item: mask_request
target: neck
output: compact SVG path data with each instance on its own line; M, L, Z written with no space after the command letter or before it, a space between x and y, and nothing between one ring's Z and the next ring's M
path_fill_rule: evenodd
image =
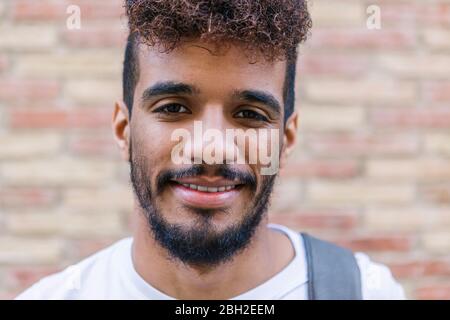
M243 293L257 286L272 277L281 270L293 259L294 251L289 239L284 235L267 228L267 218L263 219L256 231L249 245L242 251L236 254L231 261L213 267L191 266L172 259L166 250L155 240L150 232L144 215L135 207L134 214L133 237L134 238L132 250L133 264L136 271L150 285L162 292L177 299L228 299Z

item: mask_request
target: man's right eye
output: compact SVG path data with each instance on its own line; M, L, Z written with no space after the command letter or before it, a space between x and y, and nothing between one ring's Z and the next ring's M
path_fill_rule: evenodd
M189 109L182 105L177 103L171 103L173 104L168 104L160 107L153 111L153 112L158 113L170 114L171 113L186 113L190 114L191 113Z

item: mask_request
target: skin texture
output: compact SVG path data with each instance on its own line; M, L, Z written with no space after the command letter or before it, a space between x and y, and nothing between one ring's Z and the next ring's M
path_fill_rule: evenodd
M134 101L131 120L126 105L121 101L116 101L112 121L113 133L123 159L130 161L130 143L135 155L141 157L142 170L148 174L152 187L156 189L156 177L160 172L170 169L180 169L180 165L174 165L171 159L171 151L178 142L170 140L170 133L181 127L193 133L194 121L202 121L203 129L236 129L263 128L280 130L280 167L284 165L287 156L295 145L298 116L296 110L283 125L283 109L278 115L264 104L240 100L232 97L234 90L262 90L269 93L283 105L283 86L285 77L286 61L268 62L261 59L256 63L250 63L237 43L224 53L215 56L208 44L198 41L189 41L169 53L160 53L150 47L141 47L139 51L140 75L134 95ZM284 268L293 258L294 252L288 237L267 228L267 214L263 217L250 242L243 251L237 252L231 260L215 265L182 263L173 258L170 254L152 235L146 214L135 195L133 217L133 241L132 255L135 268L144 280L163 293L178 299L227 299L248 291L269 279ZM187 230L196 229L200 213L186 207L170 187L165 187L154 199L163 218L169 223L178 225ZM208 222L214 232L219 233L241 221L250 204L254 202L255 193L244 187L230 205L222 210L209 210ZM166 95L143 102L141 98L145 89L161 81L170 81L194 85L200 92L193 95ZM261 164L229 165L249 173L256 178L256 194L261 191L264 178L260 173ZM178 103L189 108L190 113L163 114L155 112L158 108L171 103ZM267 122L256 121L247 117L240 117L242 110L250 110L267 117ZM214 165L206 165L205 177L214 178Z

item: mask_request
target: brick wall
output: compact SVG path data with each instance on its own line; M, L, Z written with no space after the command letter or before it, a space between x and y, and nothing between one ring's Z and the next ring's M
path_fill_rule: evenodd
M300 114L299 146L277 184L270 219L339 243L355 250L367 252L374 260L387 264L404 286L408 297L417 299L450 298L450 0L387 0L315 0L310 2L314 23L310 41L302 47L298 75L298 106ZM0 298L10 298L43 276L56 271L127 235L132 202L127 165L121 161L110 128L113 101L121 96L121 64L126 25L121 0L40 0L0 0ZM68 8L72 3L81 7L81 29L67 29ZM371 4L381 8L381 29L368 29L366 23L371 14L365 11Z

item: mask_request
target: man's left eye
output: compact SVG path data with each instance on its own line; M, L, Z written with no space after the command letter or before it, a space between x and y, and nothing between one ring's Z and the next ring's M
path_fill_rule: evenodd
M235 115L235 117L239 118L243 118L255 120L260 121L269 121L267 117L264 116L259 113L252 110L244 110L237 112Z

